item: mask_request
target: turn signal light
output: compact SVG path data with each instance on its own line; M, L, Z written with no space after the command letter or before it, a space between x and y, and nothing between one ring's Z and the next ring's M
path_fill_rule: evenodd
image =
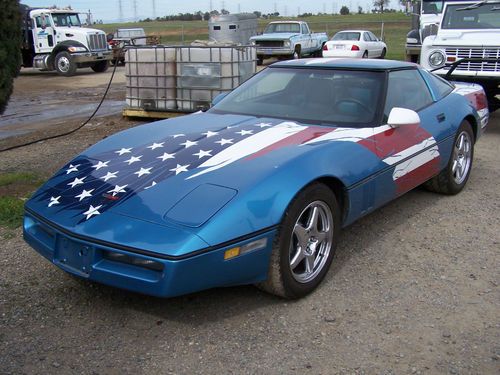
M352 45L351 50L352 51L358 51L360 50L359 46L355 45Z
M447 56L447 62L454 62L456 61L456 57L452 56Z

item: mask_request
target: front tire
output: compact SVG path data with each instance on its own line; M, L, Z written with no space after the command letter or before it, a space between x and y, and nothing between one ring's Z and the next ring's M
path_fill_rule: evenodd
M450 159L446 167L439 174L428 181L424 185L428 190L439 193L450 195L458 194L465 186L469 178L472 166L474 150L474 136L470 123L464 120L461 124L456 134Z
M382 51L381 56L380 54L380 59L384 59L386 55L386 49L385 47Z
M57 54L54 62L55 68L58 74L64 76L73 76L75 73L77 68L76 64L73 60L71 55L67 51L62 51Z
M108 69L109 65L108 61L106 60L102 61L100 61L92 65L91 68L94 72L100 73L104 72ZM117 63L118 65L118 62Z
M334 193L325 184L315 183L300 191L290 204L285 214L275 239L269 267L268 279L264 282L257 285L260 289L272 294L291 299L302 297L312 292L320 283L327 273L333 258L340 229L340 210Z
M300 59L301 57L301 49L299 45L298 47L296 47L294 52L292 56L292 59L297 60L295 59Z

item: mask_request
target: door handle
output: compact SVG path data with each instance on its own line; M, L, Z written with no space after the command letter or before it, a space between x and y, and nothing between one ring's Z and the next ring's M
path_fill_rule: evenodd
M446 120L446 115L443 113L439 114L436 117L438 121L438 122L442 122Z

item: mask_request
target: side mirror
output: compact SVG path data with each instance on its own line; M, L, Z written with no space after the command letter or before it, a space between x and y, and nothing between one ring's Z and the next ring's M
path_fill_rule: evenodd
M212 101L211 106L213 106L220 102L229 92L225 92L218 94Z
M396 127L412 125L420 125L421 122L418 113L412 110L404 108L394 107L391 111L389 115L388 121L388 125L394 128Z

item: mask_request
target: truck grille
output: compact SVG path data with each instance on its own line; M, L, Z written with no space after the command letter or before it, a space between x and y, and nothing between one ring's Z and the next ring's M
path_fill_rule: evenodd
M469 71L492 72L500 72L500 48L446 48L446 55L455 57L456 59L467 58L481 58L496 59L499 61L495 63L477 62L469 62L460 64L456 69L458 71Z
M261 47L265 47L267 48L272 47L270 48L277 47L283 47L284 43L283 41L256 41L256 45Z
M89 47L91 51L95 51L106 50L107 48L107 44L106 37L103 33L100 33L96 34L88 34L87 38L88 40Z

